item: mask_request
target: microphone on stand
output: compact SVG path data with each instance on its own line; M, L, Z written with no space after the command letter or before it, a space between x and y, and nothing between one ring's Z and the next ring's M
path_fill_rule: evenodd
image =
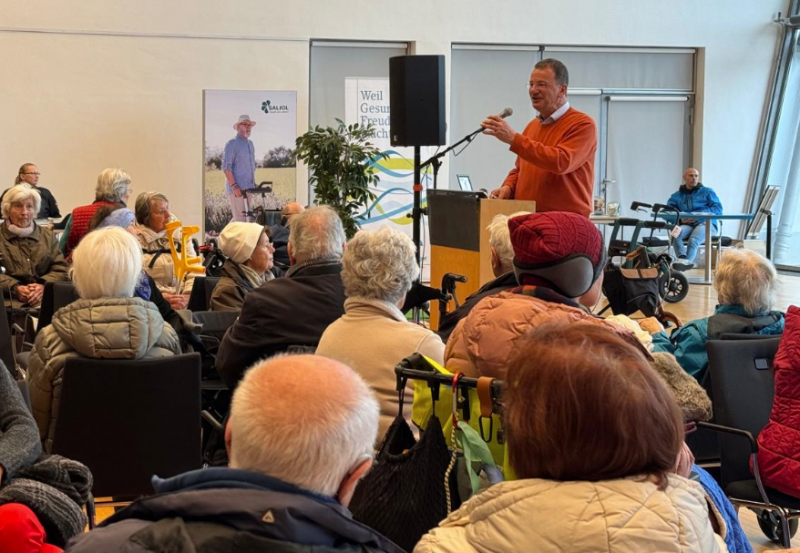
M513 109L510 107L505 107L497 116L504 119L513 114ZM474 134L485 130L485 128L481 126Z

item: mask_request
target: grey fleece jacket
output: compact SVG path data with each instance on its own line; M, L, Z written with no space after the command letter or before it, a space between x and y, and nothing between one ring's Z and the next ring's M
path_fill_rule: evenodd
M40 456L42 452L38 429L32 415L24 401L18 387L3 363L0 361L0 464L3 468L2 484L15 475L18 470L35 462Z

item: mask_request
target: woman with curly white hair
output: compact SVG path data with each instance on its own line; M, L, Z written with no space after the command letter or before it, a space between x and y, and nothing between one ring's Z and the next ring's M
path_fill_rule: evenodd
M713 284L718 294L718 303L712 316L690 322L675 331L668 337L663 330L653 335L654 351L673 353L684 370L701 382L706 372L709 361L706 352L706 340L717 339L724 333L771 335L782 334L784 329L784 313L772 309L778 283L776 270L770 261L754 251L745 249L730 249L723 255L716 270Z
M5 267L5 273L0 272L0 285L6 306L37 306L41 303L45 282L68 280L67 265L50 228L42 227L36 224L35 217L40 209L41 199L39 192L28 184L20 184L11 188L4 194L1 209L4 221L0 227L0 266Z
M381 408L379 436L381 439L399 410L394 367L404 358L418 351L441 364L444 356L444 343L435 333L408 321L400 310L406 294L419 273L413 241L400 231L385 227L377 231L360 231L347 243L342 260L342 279L346 297L344 315L330 325L323 334L316 353L342 362L354 368L376 392ZM410 421L410 400L407 404L406 418ZM413 390L409 388L407 396L412 398Z

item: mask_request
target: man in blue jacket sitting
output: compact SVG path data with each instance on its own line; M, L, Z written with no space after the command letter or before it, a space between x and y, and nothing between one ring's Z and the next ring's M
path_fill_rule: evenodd
M683 184L678 191L671 195L667 203L685 213L711 213L722 216L723 207L716 193L710 188L703 185L699 180L699 171L694 168L687 168L683 175ZM705 221L692 218L682 218L679 222L681 232L673 244L678 259L672 266L681 271L689 270L693 267L698 248L704 242ZM719 220L712 220L712 236L719 235ZM688 247L684 244L684 240L688 240Z
M230 468L211 468L189 472L167 479L154 478L155 495L140 499L93 530L74 539L66 549L72 553L124 551L130 553L168 553L196 551L286 552L351 553L403 553L402 549L372 529L354 520L346 507L358 481L371 466L373 446L378 430L378 405L373 393L352 369L334 360L306 355L278 357L256 363L245 375L234 395L225 438L230 457Z

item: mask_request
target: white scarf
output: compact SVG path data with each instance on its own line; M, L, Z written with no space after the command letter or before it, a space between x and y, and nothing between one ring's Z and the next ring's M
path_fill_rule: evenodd
M31 222L30 226L26 228L21 228L13 224L9 221L7 221L6 224L8 231L17 236L22 238L30 236L35 229L35 223Z

